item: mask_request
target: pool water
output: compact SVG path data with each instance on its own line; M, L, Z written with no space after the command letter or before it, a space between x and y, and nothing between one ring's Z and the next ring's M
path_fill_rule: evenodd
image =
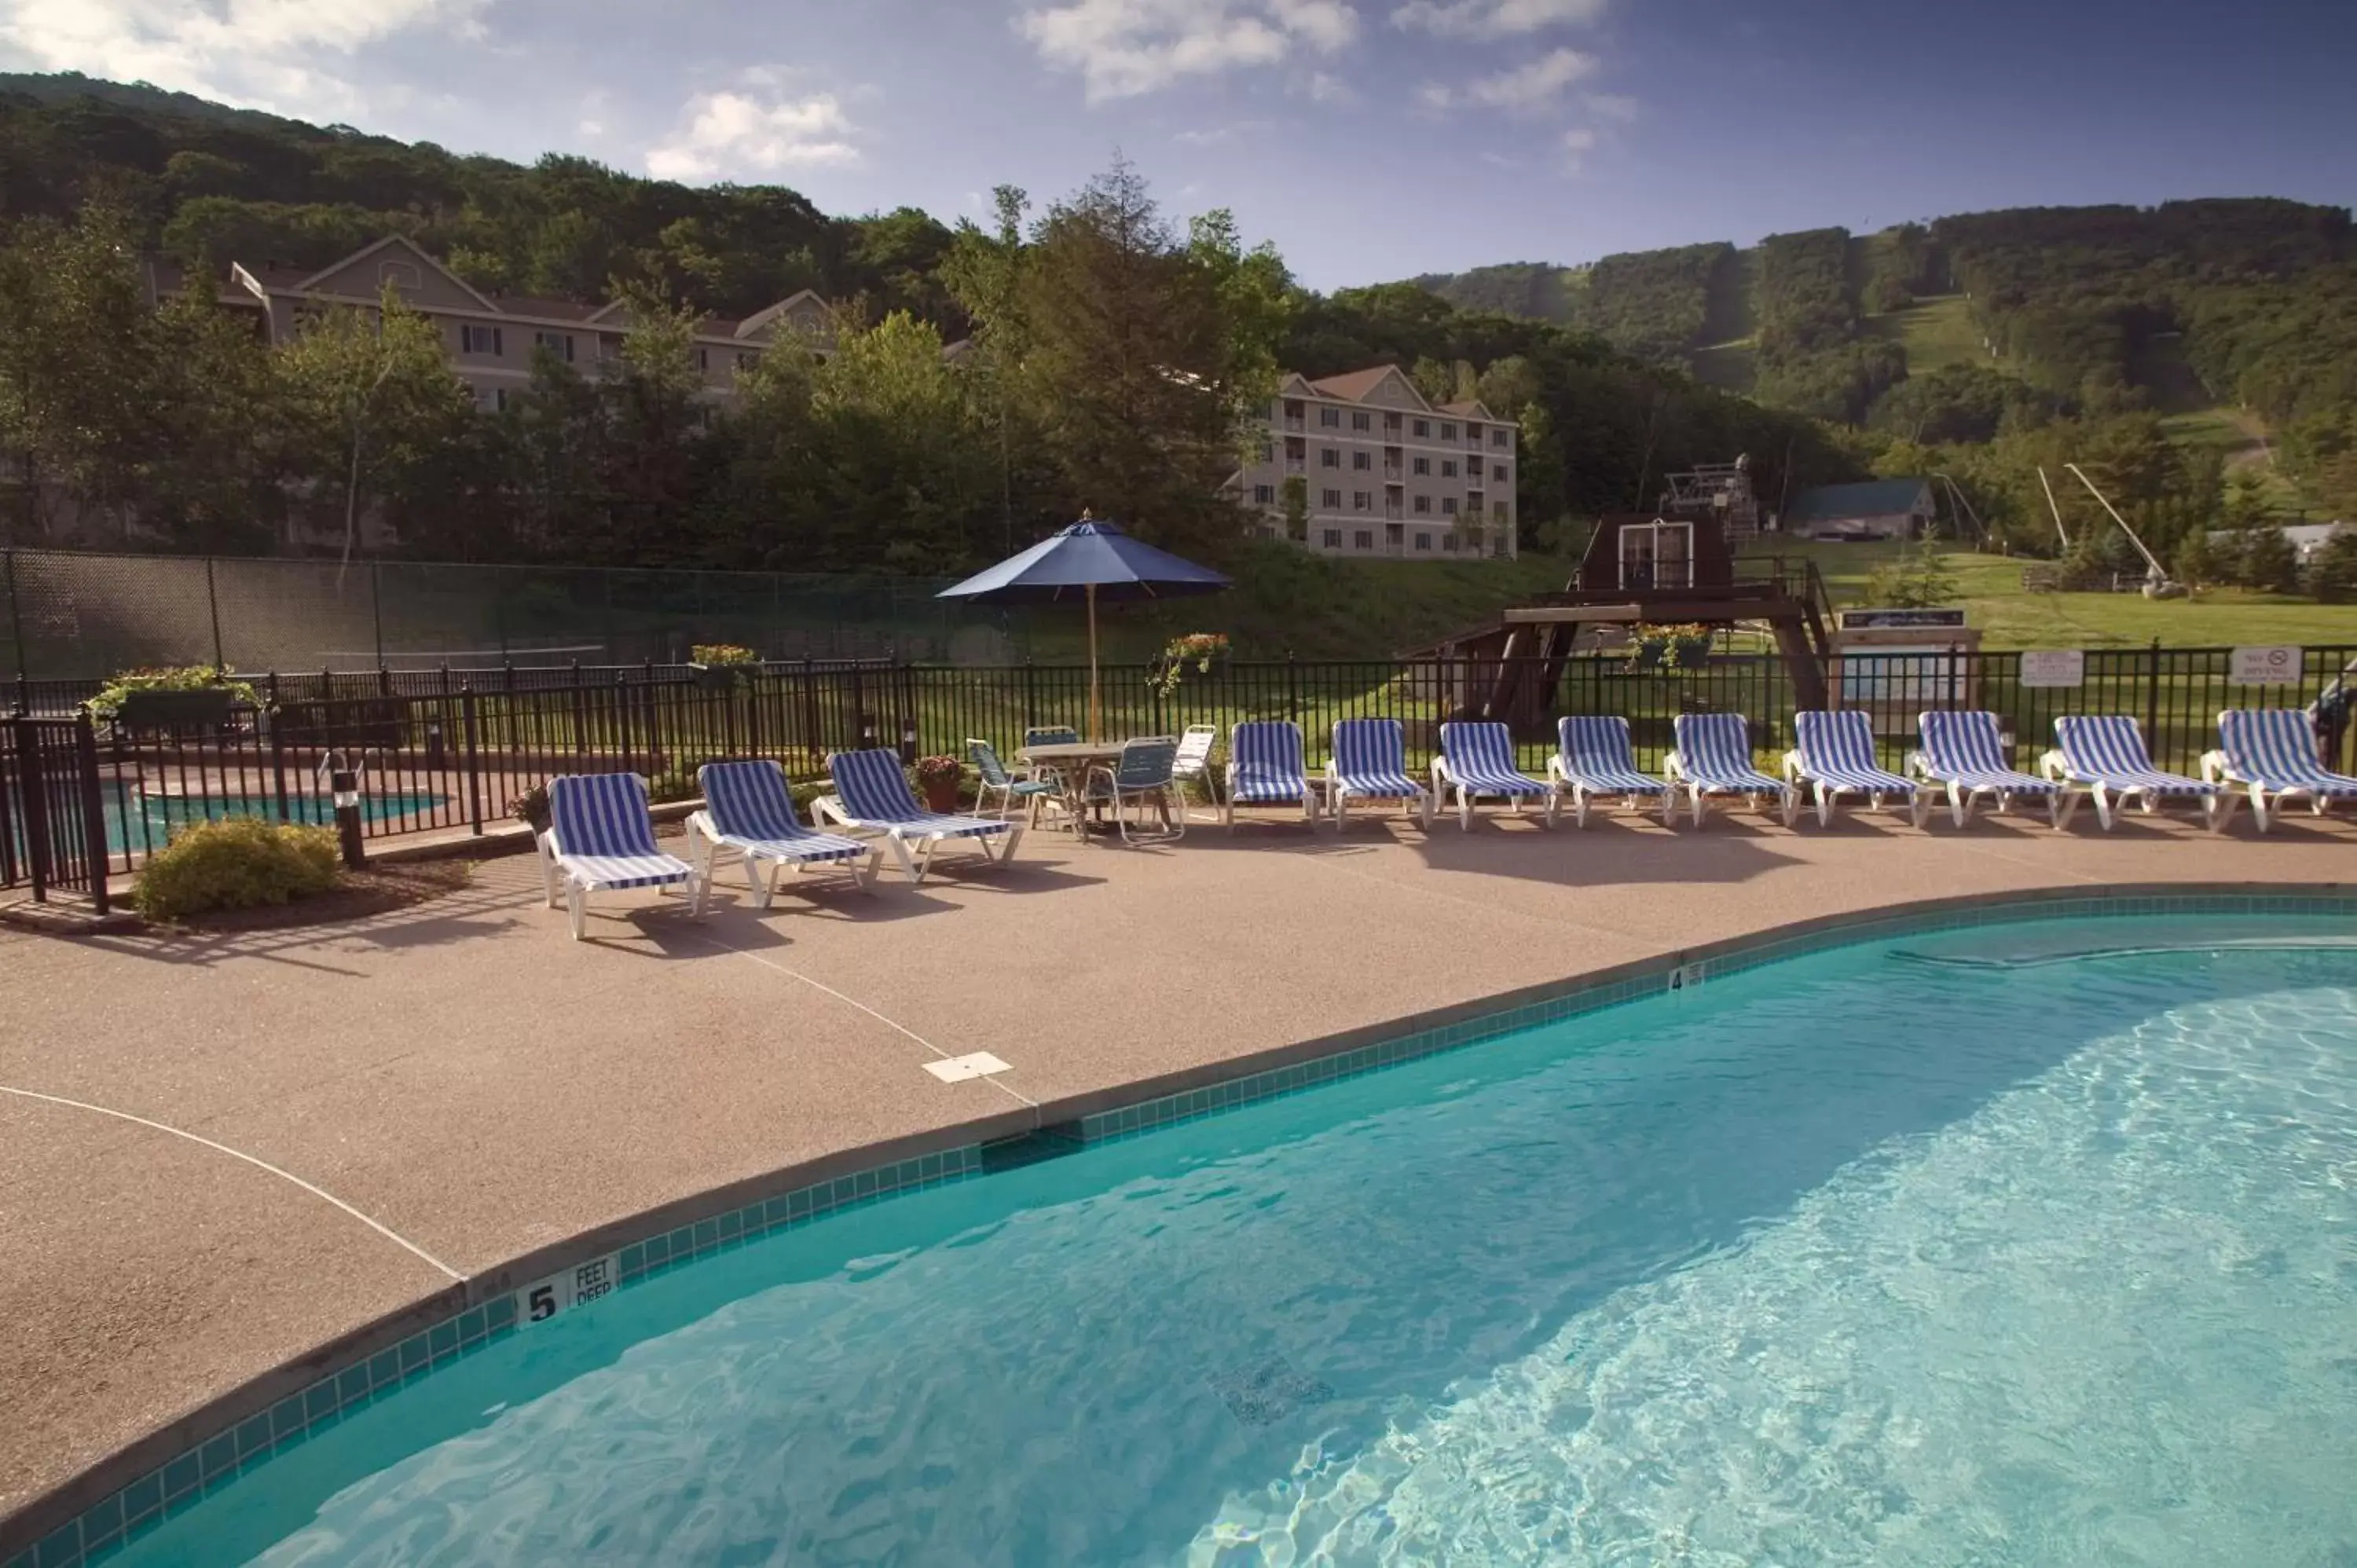
M326 795L289 793L283 819L274 795L170 795L145 791L129 792L128 804L110 789L102 801L110 849L118 854L130 850L147 851L163 848L174 832L194 822L233 816L250 816L309 824L333 824L333 800ZM431 792L395 792L364 797L362 818L370 822L394 821L445 805L449 797Z
M687 1268L524 1330L276 1458L132 1548L133 1563L1200 1564L2352 1564L2357 1551L2357 943L2312 921L2054 922L1903 939L1781 963L1247 1110L843 1215Z

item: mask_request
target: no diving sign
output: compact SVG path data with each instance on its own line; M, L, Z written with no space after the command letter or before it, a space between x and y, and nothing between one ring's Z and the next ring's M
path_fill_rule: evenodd
M2301 680L2304 661L2302 648L2296 646L2236 647L2231 650L2228 681L2231 685L2271 685L2296 684Z

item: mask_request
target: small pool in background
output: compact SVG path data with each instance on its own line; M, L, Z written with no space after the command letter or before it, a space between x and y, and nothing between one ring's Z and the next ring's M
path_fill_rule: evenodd
M190 823L238 815L326 826L334 823L333 800L326 795L289 792L283 818L276 797L267 792L250 795L172 794L144 790L118 791L109 788L102 797L109 848L119 854L128 850L144 853L164 847L172 832ZM449 798L440 793L399 791L363 797L362 816L369 822L393 822L444 806Z
M115 1561L142 1564L2352 1564L2357 1552L2357 939L2316 920L2048 921L1897 939L1776 964L1259 1106L833 1218L665 1275L524 1330L344 1421L167 1523Z

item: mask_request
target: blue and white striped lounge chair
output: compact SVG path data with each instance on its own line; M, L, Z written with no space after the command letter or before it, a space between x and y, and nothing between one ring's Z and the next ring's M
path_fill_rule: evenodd
M1919 714L1920 748L1910 758L1910 768L1929 785L1944 787L1953 824L1961 829L1967 822L1976 800L1993 796L1997 811L2010 811L2015 796L2045 800L2050 825L2060 828L2065 791L2052 780L2016 770L2010 766L1996 714L1986 711L1928 711Z
M1315 824L1318 802L1306 769L1303 736L1298 726L1288 721L1253 721L1236 725L1231 732L1222 819L1232 832L1236 805L1298 803L1304 822Z
M694 865L658 848L645 785L634 773L559 776L549 780L550 825L537 839L547 907L554 908L561 889L567 906L574 939L586 936L587 896L588 892L688 885L694 916L704 912L705 886Z
M1801 798L1792 784L1760 771L1754 764L1749 721L1740 714L1679 714L1674 720L1674 748L1664 759L1664 773L1687 791L1693 823L1698 827L1703 823L1706 796L1731 795L1753 800L1774 797L1785 827L1793 825Z
M1440 753L1432 762L1433 790L1445 805L1450 789L1454 789L1461 830L1469 831L1474 800L1484 795L1506 799L1518 816L1524 799L1534 796L1544 798L1544 825L1553 828L1560 800L1552 784L1523 774L1516 764L1511 729L1501 721L1446 722L1440 727Z
M2202 757L2203 777L2207 781L2246 788L2258 831L2265 832L2287 798L2307 798L2314 814L2322 815L2335 800L2357 800L2357 777L2335 773L2321 764L2309 714L2298 710L2228 710L2218 714L2221 746Z
M1869 716L1864 710L1800 711L1795 715L1795 746L1785 755L1785 777L1812 792L1820 827L1829 826L1836 801L1844 794L1864 795L1870 809L1880 810L1885 795L1906 801L1911 824L1921 828L1931 802L1930 790L1919 781L1885 769L1877 761Z
M730 852L741 856L756 908L767 911L773 901L780 871L790 865L798 874L805 865L840 862L862 891L871 890L880 864L874 843L813 831L802 822L781 768L772 760L709 762L698 769L699 787L707 804L687 820L688 837L704 886L711 888L720 855Z
M1422 828L1430 830L1433 795L1408 776L1405 757L1404 732L1399 721L1388 718L1356 718L1339 721L1332 726L1332 753L1328 770L1328 791L1338 831L1345 824L1349 801L1354 799L1400 800L1405 809L1416 810Z
M1024 832L1021 824L1007 821L926 811L911 791L898 754L888 749L873 748L829 755L829 772L835 792L813 801L814 818L832 821L852 832L876 833L914 885L922 881L937 846L949 840L972 839L988 860L1010 861ZM1001 841L994 853L993 840Z
M1559 791L1567 789L1573 800L1577 826L1586 827L1590 801L1600 797L1618 797L1631 804L1651 800L1665 825L1674 822L1675 789L1668 780L1642 772L1635 763L1628 721L1620 715L1566 715L1558 722L1558 751L1548 766Z
M2042 758L2041 770L2066 789L2058 825L2067 825L2082 795L2093 798L2101 826L2108 832L2115 824L2119 809L2133 800L2149 814L2167 798L2199 800L2207 830L2215 832L2224 825L2233 798L2217 785L2158 769L2151 760L2137 722L2130 715L2061 715L2054 721L2058 746Z

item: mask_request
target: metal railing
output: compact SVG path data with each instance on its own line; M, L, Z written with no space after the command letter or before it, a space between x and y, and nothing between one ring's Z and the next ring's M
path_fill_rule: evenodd
M325 823L331 816L322 767L331 752L362 757L368 765L362 829L369 839L436 832L478 834L507 818L511 804L555 773L629 770L650 777L658 799L691 796L697 765L728 756L776 757L798 779L823 776L828 752L869 746L963 757L967 737L988 738L1009 755L1027 727L1088 723L1090 674L1083 665L952 666L808 662L721 673L663 666L263 676L254 680L267 704L201 731L132 732L77 715L11 718L0 767L0 884L82 887L133 869L189 823L237 815ZM1176 735L1189 725L1285 718L1302 727L1311 767L1323 767L1332 724L1348 716L1400 720L1412 768L1428 767L1443 721L1471 715L1508 721L1524 768L1543 770L1563 714L1618 714L1629 719L1640 765L1658 768L1680 713L1743 713L1767 766L1791 744L1795 700L1788 664L1771 654L1713 654L1693 668L1645 668L1620 655L1557 659L1228 662L1164 689L1146 665L1108 665L1100 673L1103 736ZM2019 653L1847 653L1828 662L1832 702L1870 714L1885 766L1902 768L1923 709L1984 708L1998 714L2018 768L2034 770L2062 714L2132 714L2161 768L2194 773L2226 707L2306 707L2357 653L2357 648L2308 649L2297 671L2273 686L2235 685L2228 649L2089 650L2076 687L2028 683ZM2327 763L2355 771L2347 733L2335 736Z

